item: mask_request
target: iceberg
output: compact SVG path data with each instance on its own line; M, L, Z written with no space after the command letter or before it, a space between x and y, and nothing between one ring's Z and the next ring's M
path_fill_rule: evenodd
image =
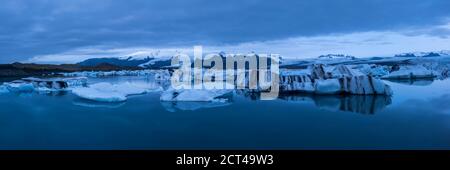
M288 71L282 70L280 77L280 88L282 92L299 92L319 94L351 94L370 95L374 94L385 95L392 95L393 93L390 87L382 81L369 75L366 75L357 70L349 68L344 65L340 65L333 67L325 67L322 65L314 65L308 69L299 71L294 71L292 70Z
M20 81L15 81L8 83L4 83L4 85L8 91L9 92L33 92L35 89L32 83L28 83L18 80Z
M434 78L438 76L439 74L432 70L429 70L424 67L425 66L418 65L415 65L411 66L407 66L399 67L401 68L397 71L392 72L389 74L382 77L384 79L419 79Z
M43 79L31 77L27 78L23 78L22 81L33 84L34 87L38 90L64 90L73 87L82 86L86 86L87 84L87 78L85 77L64 78L53 78Z
M0 85L0 94L5 93L9 93L9 92L8 88L4 85Z
M88 87L80 87L72 89L72 93L76 95L81 98L95 101L104 102L121 102L126 101L128 96L135 95L144 94L153 90L155 90L150 87L146 87L142 85L125 82L127 83L115 84L105 83L101 83L93 84Z
M0 86L0 92L2 93L13 92L31 92L35 91L42 92L63 91L68 90L72 87L82 86L86 86L87 82L87 78L83 77L69 78L55 78L43 79L30 77L28 78L24 78L20 80L16 80L11 82L5 83L3 83L5 84Z

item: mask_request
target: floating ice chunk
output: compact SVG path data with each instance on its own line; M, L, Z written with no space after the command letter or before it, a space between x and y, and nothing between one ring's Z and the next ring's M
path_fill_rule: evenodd
M101 91L97 89L91 88L76 88L72 90L72 94L73 93L81 98L82 98L95 101L104 102L119 102L126 101L127 99L126 95L117 92L107 91Z
M141 85L127 82L126 83L116 84L105 83L101 83L93 84L88 87L81 87L72 89L72 93L82 98L95 101L104 102L121 102L126 101L128 96L142 94L152 91L151 87L145 87Z
M15 82L5 83L4 84L4 85L8 91L13 92L31 92L35 90L33 84L24 82L22 81L13 81Z
M400 67L400 70L396 71L393 72L387 75L382 77L382 78L387 79L413 79L430 78L434 78L438 76L439 74L434 71L426 69L426 68L420 65L416 65L414 66L408 66Z
M9 91L5 85L0 85L0 94L3 93L9 93Z
M85 77L64 78L49 78L45 79L30 77L28 78L23 78L22 81L33 84L34 87L39 91L50 91L65 90L70 87L85 86L87 85L87 78Z
M326 80L317 80L314 85L314 89L316 94L337 94L341 92L341 87L338 79L328 79Z

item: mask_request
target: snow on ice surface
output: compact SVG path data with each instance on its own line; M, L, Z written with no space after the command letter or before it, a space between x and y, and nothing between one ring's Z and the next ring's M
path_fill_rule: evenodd
M158 57L160 58L155 58L145 63L139 65L139 67L145 68L146 67L150 65L153 65L157 63L155 62L168 61L169 61L173 58L171 57Z
M143 94L151 91L155 89L144 84L131 83L127 82L125 83L116 84L104 83L99 83L93 84L88 87L80 87L72 89L72 93L82 98L95 101L102 102L121 102L126 101L128 96L135 95Z
M438 76L439 74L432 70L429 70L424 67L424 66L419 65L416 65L412 66L404 66L400 67L400 70L396 71L393 72L387 75L382 77L382 78L387 79L406 79L425 78L434 78Z

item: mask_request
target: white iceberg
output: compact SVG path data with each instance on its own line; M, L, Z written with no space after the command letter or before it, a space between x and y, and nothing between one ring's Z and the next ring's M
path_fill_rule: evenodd
M72 89L72 93L82 98L95 101L104 102L121 102L126 101L128 96L135 95L144 94L153 90L152 87L146 87L142 85L126 82L127 83L115 84L105 83L101 83L93 84L88 87L80 87Z
M429 70L424 67L424 66L419 65L416 65L412 66L406 66L400 67L400 70L396 71L382 77L382 78L387 79L413 79L430 78L434 78L438 76L439 74L432 70Z

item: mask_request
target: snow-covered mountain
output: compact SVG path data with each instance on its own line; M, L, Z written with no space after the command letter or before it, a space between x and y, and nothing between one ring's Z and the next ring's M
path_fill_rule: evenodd
M328 54L326 55L322 55L317 58L322 59L348 59L353 60L357 58L355 56L340 54Z
M395 55L394 57L433 57L446 56L450 56L450 51L448 51L442 50L444 51L430 52L420 52L404 53Z
M148 69L154 68L158 68L170 65L170 61L171 57L152 57L149 56L145 57L129 57L107 58L96 58L88 59L79 63L76 63L82 66L95 66L106 63L109 64L124 67L133 67L150 68Z

